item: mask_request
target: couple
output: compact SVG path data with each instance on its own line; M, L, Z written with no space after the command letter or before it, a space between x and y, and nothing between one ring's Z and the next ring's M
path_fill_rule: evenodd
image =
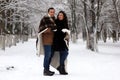
M51 65L58 70L61 75L67 75L68 73L66 71L66 61L68 54L68 48L69 38L70 32L68 26L68 20L65 12L64 11L60 11L57 16L57 18L56 20L54 15L55 13L55 9L53 8L49 8L48 10L48 14L43 17L40 22L38 36L38 44L37 48L38 52L37 54L40 55L40 54L44 54L44 63L43 61L44 69L43 74L46 76L51 76L55 74L55 72L51 71L50 70L50 65ZM58 53L55 53L56 51L59 52L59 55L55 55Z

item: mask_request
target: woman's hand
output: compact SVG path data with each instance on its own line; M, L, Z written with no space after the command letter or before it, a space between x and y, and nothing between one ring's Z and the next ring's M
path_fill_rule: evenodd
M70 30L69 30L65 28L61 30L63 31L61 32L68 33L66 34L70 35Z

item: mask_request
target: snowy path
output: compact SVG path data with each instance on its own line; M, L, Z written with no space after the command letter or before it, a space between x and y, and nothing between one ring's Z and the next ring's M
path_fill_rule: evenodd
M23 44L21 43L18 44L17 47L13 46L12 48L7 48L5 52L0 50L0 80L120 80L120 42L113 44L112 41L110 41L105 44L101 42L99 42L99 53L94 53L85 49L85 43L80 40L75 44L71 44L70 47L70 54L68 58L69 62L68 65L68 69L69 75L65 76L59 75L59 73L53 68L51 69L57 73L55 75L51 77L47 77L42 75L43 69L42 65L43 63L43 56L40 57L40 58L35 55L36 53L35 46L35 42L34 38ZM16 68L9 70L7 70L4 68L8 66L13 66Z

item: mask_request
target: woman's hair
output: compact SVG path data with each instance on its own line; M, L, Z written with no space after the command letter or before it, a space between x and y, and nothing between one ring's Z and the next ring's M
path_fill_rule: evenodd
M68 19L66 13L64 11L60 11L57 16L57 20L59 20L58 16L59 16L60 13L62 13L64 17L63 21L64 21L65 26L68 27Z

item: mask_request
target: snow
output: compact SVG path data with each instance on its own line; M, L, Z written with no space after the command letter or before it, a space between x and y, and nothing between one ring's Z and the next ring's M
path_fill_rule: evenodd
M116 43L112 43L111 39L110 41L109 39L107 43L102 43L104 42L100 41L98 46L99 50L99 52L97 53L86 50L85 46L85 42L83 42L80 38L75 44L71 43L70 44L70 49L68 59L68 67L67 72L68 70L69 75L65 76L63 75L59 75L58 71L52 68L50 69L53 71L55 71L55 75L53 76L43 76L43 56L39 57L36 56L35 41L35 39L30 39L29 41L24 43L25 44L20 43L15 46L6 49L6 51L4 51L0 50L0 80L120 80L120 42ZM14 69L6 70L6 67L10 67L8 66L12 66L16 67Z

